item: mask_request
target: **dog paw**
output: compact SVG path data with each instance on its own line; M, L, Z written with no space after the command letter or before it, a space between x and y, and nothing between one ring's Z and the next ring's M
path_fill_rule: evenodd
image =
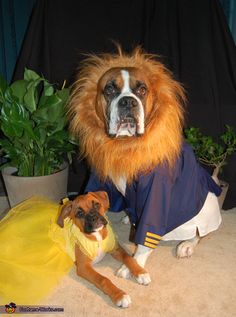
M127 215L123 217L122 218L121 220L122 224L128 225L126 224L130 224L130 220L128 216Z
M118 307L126 308L129 307L130 303L131 305L131 299L129 295L126 294L121 296L123 297L117 301L116 304Z
M195 248L194 244L190 241L184 241L180 243L177 247L176 254L178 258L191 257L194 252L194 248Z
M116 273L117 276L120 277L127 279L130 278L131 275L129 270L126 266L126 265L123 264L120 268Z
M146 285L150 284L151 280L149 273L142 273L144 274L140 274L137 276L135 278L138 283L142 285Z

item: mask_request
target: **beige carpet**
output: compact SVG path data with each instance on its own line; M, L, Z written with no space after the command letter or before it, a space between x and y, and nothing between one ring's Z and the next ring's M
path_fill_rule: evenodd
M129 280L118 278L114 275L120 264L107 254L102 261L95 266L98 271L111 279L117 286L121 288L131 296L132 304L128 309L121 309L114 306L108 297L89 283L76 276L74 268L61 282L51 295L39 304L64 307L64 314L54 314L50 316L86 317L105 316L114 317L118 316L131 317L200 317L236 317L236 208L228 211L222 211L223 222L219 230L203 239L197 248L193 257L189 259L176 259L174 253L176 242L171 243L163 242L150 257L146 267L151 275L152 283L148 286L140 286L133 279ZM133 252L133 245L128 242L129 225L120 224L121 214L108 213L110 218L121 242L129 251ZM46 316L35 314L31 316Z

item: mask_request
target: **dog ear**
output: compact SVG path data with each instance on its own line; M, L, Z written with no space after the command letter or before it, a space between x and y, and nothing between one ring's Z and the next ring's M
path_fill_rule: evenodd
M57 222L57 223L62 229L64 226L64 219L69 216L70 213L72 209L72 202L67 202L66 204L61 207L61 209Z
M109 199L108 194L104 191L99 191L95 192L89 193L96 197L103 206L106 212L107 210L108 209L110 205L109 203Z

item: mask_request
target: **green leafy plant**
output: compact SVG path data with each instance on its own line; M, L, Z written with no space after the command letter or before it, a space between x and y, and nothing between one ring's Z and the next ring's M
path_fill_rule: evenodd
M184 130L185 137L188 143L192 145L194 151L200 162L206 165L214 167L214 175L217 176L221 169L226 163L227 156L236 151L236 134L233 127L226 125L225 128L225 132L219 136L219 143L215 142L212 137L203 135L198 128L194 127L190 127Z
M17 168L19 176L39 176L51 174L58 170L65 159L70 159L71 155L74 151L75 147L74 143L66 127L65 106L69 96L69 88L57 89L44 78L40 76L32 70L26 69L24 73L24 78L8 85L4 78L0 77L0 131L1 129L0 144L1 154L5 158L5 162L2 167L9 165Z

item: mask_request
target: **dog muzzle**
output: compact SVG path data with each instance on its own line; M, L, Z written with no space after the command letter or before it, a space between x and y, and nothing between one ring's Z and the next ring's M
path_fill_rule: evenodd
M107 225L108 222L107 221L98 211L94 210L93 210L86 214L85 217L85 222L84 229L85 233L89 234L96 231L100 228Z
M144 132L144 111L143 106L141 101L138 97L131 93L131 94L124 95L122 94L113 100L110 105L110 113L109 120L108 133L110 137L121 137L141 136Z

